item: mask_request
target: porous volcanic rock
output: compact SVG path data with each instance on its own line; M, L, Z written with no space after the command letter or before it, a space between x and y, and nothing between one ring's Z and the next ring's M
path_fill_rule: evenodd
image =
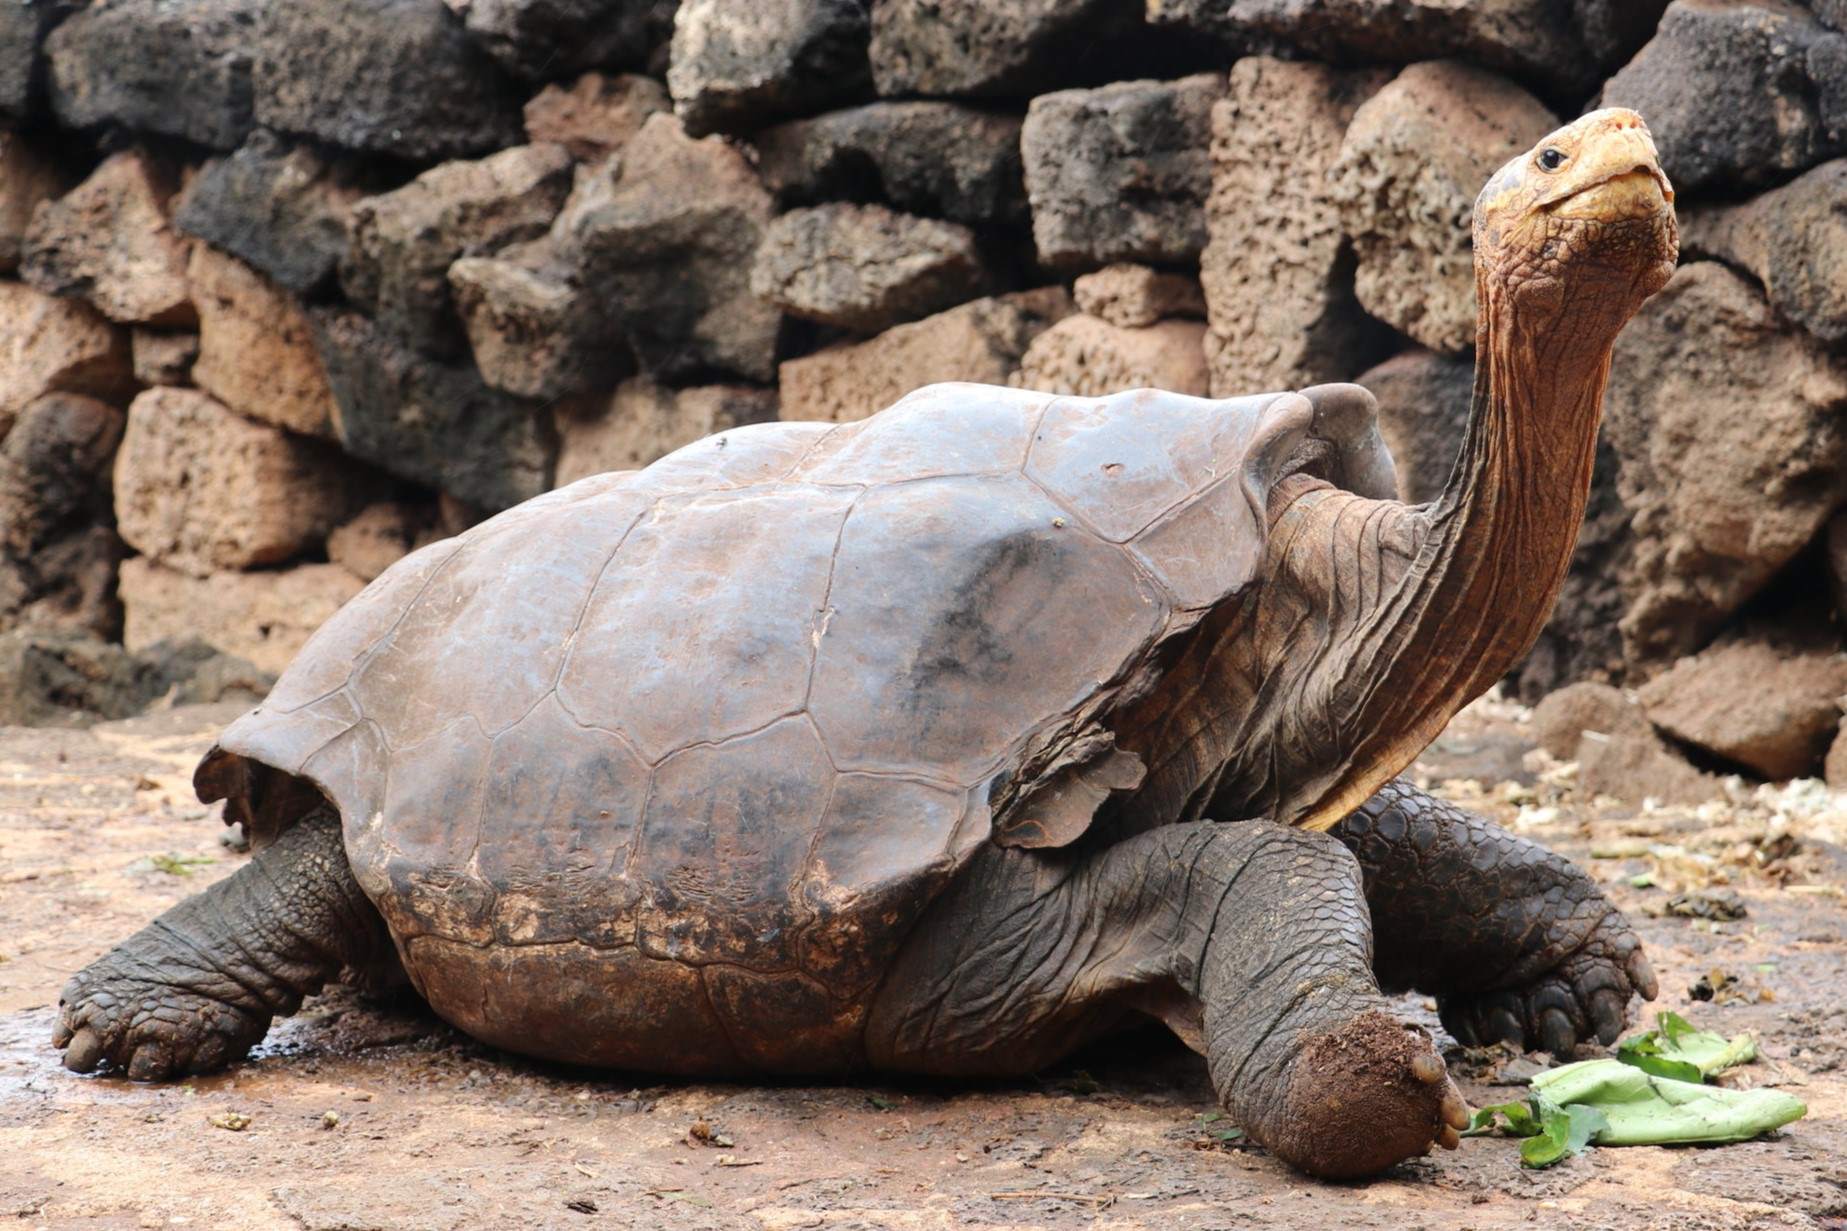
M951 102L914 100L878 102L779 125L760 132L755 139L764 183L786 204L810 204L832 199L885 203L907 212L968 223L1022 223L1028 214L1020 152L1021 116Z
M1847 658L1832 644L1781 643L1746 634L1721 640L1693 657L1684 658L1641 688L1639 697L1650 721L1668 735L1773 781L1816 774L1840 724L1842 695L1847 693Z
M114 471L116 523L123 539L140 552L178 570L202 577L221 570L280 563L317 544L355 508L355 469L329 447L238 416L200 391L159 387L143 393L131 404Z
M142 152L130 150L111 155L80 186L35 210L24 240L21 277L42 290L60 296L83 296L114 321L184 327L195 320L185 278L186 244L170 225L169 206L177 185L172 169Z
M609 386L633 370L634 361L623 338L604 318L597 297L587 291L549 236L507 248L494 257L462 258L449 267L448 280L479 372L488 385L513 395L549 400Z
M1349 377L1381 348L1381 328L1361 310L1352 290L1352 246L1343 234L1329 176L1356 108L1388 80L1388 70L1341 71L1321 65L1251 55L1232 65L1227 96L1211 111L1211 187L1206 206L1207 241L1201 257L1201 278L1210 326L1206 347L1215 395L1234 396L1261 389L1291 389Z
M1646 734L1650 732L1648 721L1639 703L1614 686L1596 681L1579 681L1549 694L1533 708L1531 722L1538 745L1551 755L1562 760L1575 759L1583 736L1587 731L1609 736Z
M1032 100L1020 138L1038 258L1055 266L1094 267L1118 261L1188 262L1197 258L1206 241L1205 204L1211 177L1208 153L1211 105L1224 93L1224 80L1219 74L1200 74L1170 82L1132 81L1042 95Z
M506 508L549 489L556 446L549 424L541 421L532 404L488 387L471 363L446 364L421 355L357 312L318 308L310 313L328 379L339 407L338 440L351 453L401 477L430 485L490 512Z
M114 571L124 549L111 527L109 466L123 432L123 412L94 398L54 392L29 404L0 444L0 626L81 629L104 637L118 634L121 612L114 599Z
M1620 462L1618 490L1631 519L1634 556L1622 575L1629 604L1620 626L1630 663L1662 663L1696 648L1814 537L1844 496L1843 460L1847 458L1847 365L1778 321L1754 286L1716 261L1685 264L1618 337L1605 404L1606 434Z
M68 186L64 172L37 145L17 133L0 130L0 274L9 274L17 268L23 248L25 235L33 213L40 203L59 197Z
M633 74L607 75L593 72L582 75L568 87L561 84L548 85L524 105L524 122L528 141L562 144L577 161L596 162L625 146L651 115L672 110L672 101L664 86L651 78Z
M309 322L299 303L242 262L201 243L193 246L188 271L192 298L199 315L198 354L191 370L193 382L225 406L246 417L308 435L331 435L335 406Z
M461 335L450 295L447 270L459 257L491 254L507 245L544 236L571 189L571 158L562 145L542 144L513 147L477 161L452 161L433 168L398 190L360 200L351 208L351 244L340 266L340 283L350 299L368 309L385 329L433 355L450 358L460 353Z
M121 562L120 595L124 610L124 643L130 651L143 651L164 640L197 638L216 649L243 658L262 671L279 673L289 664L315 629L363 588L364 582L337 565L313 563L282 569L224 572L200 579L137 556Z
M973 301L917 322L896 326L863 343L838 345L780 365L781 418L797 420L847 421L861 419L882 409L918 387L939 381L965 381L1006 385L1031 342L1047 327L1071 313L1073 303L1063 287L1053 286Z
M253 41L253 88L255 122L278 132L312 137L335 146L423 161L483 154L519 141L521 95L507 75L465 32L459 17L433 0L297 0L284 4L266 4Z
M1403 352L1355 377L1356 382L1371 391L1379 403L1378 426L1395 462L1401 498L1414 504L1434 499L1441 493L1455 465L1467 426L1473 391L1474 365L1471 359L1446 356L1419 349Z
M144 386L178 386L190 384L192 367L199 355L200 339L198 333L137 327L131 331L131 354L134 380Z
M234 149L250 131L253 121L252 62L255 29L268 5L262 0L110 0L87 6L59 25L46 40L51 103L61 123L76 129L112 125L134 131L180 138L211 148Z
M662 379L691 380L708 373L728 373L767 383L773 376L782 314L750 293L750 265L772 213L772 202L743 153L719 137L691 139L672 115L653 115L618 158L582 175L553 235L580 259L584 284L593 288L608 319L627 337L644 369Z
M718 131L750 131L784 117L811 113L870 93L871 81L868 58L869 20L863 0L682 0L675 15L667 84L686 132L699 137Z
M1018 97L1087 77L1142 23L1141 0L975 0L882 0L873 5L870 50L873 78L879 95L989 96Z
M1787 0L1677 0L1668 7L1653 38L1602 90L1602 105L1630 107L1646 117L1665 171L1682 193L1708 187L1732 189L1775 181L1847 148L1847 131L1831 131L1822 106L1838 90L1847 103L1847 88L1833 78L1847 59L1847 36L1831 30Z
M677 0L443 0L465 20L468 33L513 74L532 79L556 78L589 68L639 68L652 65L654 55L670 34Z
M561 442L556 485L563 486L588 476L609 471L639 469L682 446L734 427L774 419L778 413L776 391L748 386L725 385L670 389L641 378L622 383L610 397L562 409L556 419Z
M1203 347L1205 324L1197 321L1169 320L1143 327L1122 327L1082 313L1068 316L1037 335L1027 347L1013 383L1023 388L1080 396L1101 396L1138 388L1155 388L1201 397L1208 394L1209 382Z
M764 232L749 282L753 294L793 315L861 333L874 333L894 324L926 316L984 291L991 280L971 230L958 224L897 213L880 205L831 204L792 210L774 219Z
M89 394L105 400L124 399L134 386L127 332L113 326L85 302L54 297L24 284L0 280L0 437L4 437L23 408L48 392L59 391Z
M1769 301L1780 312L1815 337L1835 347L1847 342L1847 158L1821 164L1784 186L1763 193L1740 205L1692 210L1683 215L1683 248L1713 256L1749 271L1763 284Z
M1073 291L1079 310L1121 328L1142 328L1168 318L1204 318L1206 305L1199 281L1184 274L1161 271L1142 265L1119 263L1075 279Z
M348 245L347 219L353 204L363 195L341 170L306 145L290 145L270 133L258 131L232 155L207 162L179 198L174 218L175 227L245 261L288 290L300 294L313 292L329 281Z
M1477 320L1470 225L1474 201L1487 177L1559 124L1557 118L1530 94L1504 78L1450 60L1411 65L1357 108L1332 173L1342 223L1356 254L1355 294L1366 311L1435 351L1458 354L1474 344Z

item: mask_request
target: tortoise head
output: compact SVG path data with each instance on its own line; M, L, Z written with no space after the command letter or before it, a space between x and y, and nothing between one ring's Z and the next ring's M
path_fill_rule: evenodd
M1670 278L1678 255L1678 229L1672 205L1674 194L1643 119L1633 111L1614 107L1593 112L1552 133L1496 172L1475 202L1474 241L1479 275L1509 285L1515 300L1562 298L1566 282L1588 282L1629 291L1608 298L1622 302L1624 319Z

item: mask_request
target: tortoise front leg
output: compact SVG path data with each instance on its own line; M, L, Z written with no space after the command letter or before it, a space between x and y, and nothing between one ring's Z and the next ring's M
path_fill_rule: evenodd
M1376 970L1386 988L1415 988L1436 996L1444 1025L1465 1045L1503 1040L1567 1058L1580 1040L1614 1041L1622 1029L1632 994L1653 1000L1658 985L1631 925L1582 871L1563 857L1398 779L1330 831L1354 852L1365 875L1366 895L1378 928Z
M344 850L338 815L326 806L310 813L228 878L183 901L71 978L60 997L60 1015L52 1043L65 1050L64 1065L82 1073L106 1064L137 1080L156 1080L216 1070L242 1057L266 1032L274 1016L289 1014L345 966L365 966L384 960L392 948L381 917L355 881Z
M1250 1136L1299 1169L1328 1178L1370 1174L1440 1143L1453 1147L1467 1112L1427 1034L1398 1023L1376 985L1371 965L1371 928L1357 865L1347 851L1325 836L1262 823L1206 823L1163 827L1095 853L985 849L936 902L904 948L873 1005L865 1037L870 1060L887 1069L955 1076L1030 1074L1140 1013L1154 1013L1206 1057L1221 1102Z

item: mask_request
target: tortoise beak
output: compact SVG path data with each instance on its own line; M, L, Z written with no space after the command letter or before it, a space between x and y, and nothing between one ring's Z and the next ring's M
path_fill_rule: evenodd
M1639 115L1622 109L1611 109L1580 120L1590 122L1564 184L1546 209L1556 217L1612 221L1653 217L1671 208L1675 195L1670 182L1659 165L1655 147Z

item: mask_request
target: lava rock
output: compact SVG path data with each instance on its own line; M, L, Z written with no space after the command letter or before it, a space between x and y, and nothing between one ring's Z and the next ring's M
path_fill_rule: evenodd
M1538 745L1551 755L1563 761L1576 758L1582 737L1588 732L1609 736L1644 735L1651 729L1639 704L1612 685L1595 681L1579 681L1549 694L1533 708L1531 719Z
M1203 318L1207 309L1199 281L1183 274L1159 271L1143 265L1117 264L1077 278L1072 289L1080 311L1122 328L1143 328L1169 318Z
M267 131L259 131L230 157L208 161L182 194L174 216L175 227L245 261L289 291L306 295L328 283L347 247L347 220L352 204L363 195L338 168L305 145L291 146Z
M20 135L0 130L0 274L10 273L17 268L23 251L25 235L33 213L41 203L59 197L69 187L63 171L38 148Z
M757 252L750 283L753 294L791 314L854 332L870 333L941 310L984 290L992 280L969 230L957 224L896 213L881 206L838 203L791 211L776 218L767 228Z
M421 355L357 312L317 308L311 314L322 359L339 408L338 437L349 452L399 476L434 487L491 512L501 510L548 490L556 451L549 424L542 423L531 404L487 387L471 364L447 365Z
M58 627L112 637L120 630L120 610L114 599L114 572L124 548L110 526L110 465L123 432L123 412L94 398L54 392L29 404L0 445L0 623L8 627Z
M1093 398L1143 387L1202 397L1208 393L1209 381L1203 347L1205 323L1173 319L1142 327L1124 327L1084 314L1073 314L1044 330L1031 341L1021 359L1019 371L1010 383L1022 388Z
M1586 731L1574 756L1578 763L1577 789L1581 796L1591 798L1605 796L1639 806L1649 799L1662 804L1690 806L1727 798L1723 780L1693 766L1652 730L1611 734Z
M1683 218L1683 248L1717 258L1749 271L1763 284L1769 301L1780 313L1820 340L1836 348L1847 342L1847 158L1818 166L1784 186L1760 194L1742 205L1689 211Z
M4 438L20 412L41 396L56 391L89 394L106 401L125 399L135 386L126 330L117 329L85 302L57 298L20 283L0 281L0 438Z
M1024 222L1028 214L1020 152L1021 116L947 102L919 100L871 103L769 128L755 137L764 182L785 204L810 204L828 200L881 202L910 213L975 224Z
M52 107L61 123L76 129L112 125L133 131L175 137L220 150L236 148L253 125L252 56L254 30L268 5L261 0L111 0L84 8L58 26L46 41Z
M1433 350L1454 354L1468 350L1476 340L1477 314L1470 226L1474 200L1489 176L1558 125L1558 119L1530 94L1503 78L1453 61L1413 64L1358 107L1332 173L1342 224L1356 254L1355 294L1366 311Z
M1739 0L1723 4L1705 0L1679 0L1669 6L1653 39L1603 87L1602 105L1630 107L1646 116L1665 170L1680 192L1770 183L1847 149L1847 131L1832 130L1823 111L1823 91L1847 104L1847 86L1836 80L1834 68L1847 60L1847 36L1833 31L1785 0Z
M364 581L371 581L411 551L441 537L433 508L397 501L380 501L369 505L329 534L326 547L329 560Z
M862 0L682 0L675 17L667 84L683 126L691 136L754 130L778 119L815 112L869 93L871 84L867 50L870 23Z
M1470 359L1446 356L1423 350L1412 350L1400 354L1358 376L1356 382L1371 391L1378 402L1378 426L1395 462L1401 498L1413 504L1433 500L1441 494L1452 472L1467 429L1473 393L1474 365Z
M528 79L554 79L592 68L646 68L671 32L677 0L444 0L462 14L469 35L509 71Z
M120 593L124 611L124 643L131 652L150 652L161 642L196 638L216 650L242 658L261 672L278 673L285 669L319 625L363 589L364 583L337 565L314 563L254 572L230 571L199 579L137 556L121 562Z
M38 99L42 44L48 32L82 5L83 0L14 0L0 5L0 121L23 121L31 118Z
M1815 775L1842 720L1840 701L1847 688L1847 658L1834 645L1778 643L1746 635L1722 640L1697 655L1683 659L1641 688L1639 697L1650 721L1668 735L1773 781Z
M1141 26L1143 0L925 0L880 0L872 8L870 54L874 82L880 96L910 95L1019 97L1086 78Z
M558 487L601 472L640 469L680 447L731 428L776 419L778 403L775 390L749 386L727 385L669 389L642 378L622 383L608 399L562 409L556 420L561 443L557 474Z
M1200 272L1210 326L1206 347L1215 396L1237 396L1257 390L1295 388L1348 378L1383 348L1382 329L1361 310L1352 290L1352 256L1328 177L1356 108L1388 80L1388 70L1341 71L1321 65L1254 56L1242 58L1231 69L1227 95L1211 111L1211 186L1205 209L1207 236Z
M227 407L243 416L305 435L331 435L335 407L309 323L299 303L243 263L204 244L194 244L188 269L191 296L199 316L197 360L191 366L192 381Z
M183 386L191 383L191 370L199 355L200 339L198 333L166 331L146 328L137 328L131 331L131 354L134 380L143 386Z
M433 0L296 0L266 6L254 47L253 89L255 122L278 132L307 136L344 148L425 161L482 154L517 143L520 132L520 95L504 71L471 40L454 14Z
M185 281L186 245L170 226L170 203L177 185L172 169L140 151L125 151L108 157L86 180L69 193L36 209L26 234L20 273L27 282L55 296L83 296L114 321L172 327L192 325L196 318Z
M517 396L550 400L608 387L633 370L634 360L619 332L605 320L596 297L586 291L549 237L510 247L494 257L462 258L449 267L448 280L478 369L489 386Z
M534 143L548 142L563 145L578 162L597 162L620 149L637 134L649 115L672 110L672 100L661 83L640 75L586 73L568 87L557 84L547 86L526 103L523 114L527 139Z
M1034 234L1039 260L1055 266L1094 267L1118 261L1188 262L1197 258L1206 241L1204 204L1210 187L1209 135L1211 106L1224 92L1224 80L1216 74L1201 74L1171 82L1133 81L1042 95L1032 101L1020 138Z

